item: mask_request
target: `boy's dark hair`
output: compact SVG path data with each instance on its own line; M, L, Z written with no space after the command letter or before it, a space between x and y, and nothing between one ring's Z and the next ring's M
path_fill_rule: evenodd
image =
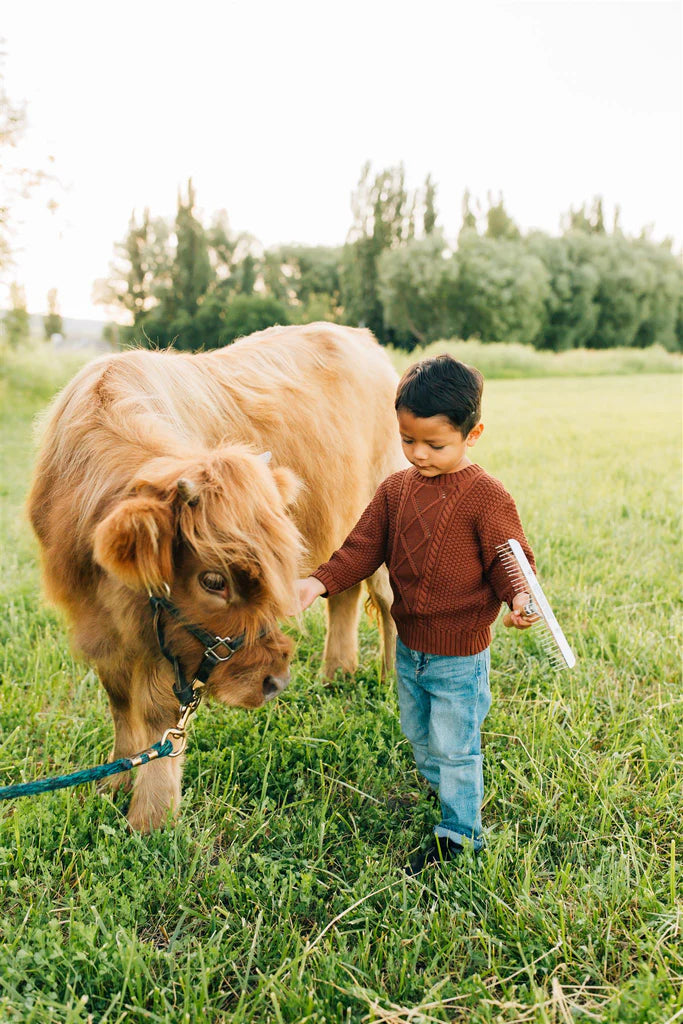
M475 368L462 363L446 354L425 359L408 368L403 375L398 385L395 402L395 410L406 409L421 419L443 414L465 439L481 418L481 401L484 380L482 374Z

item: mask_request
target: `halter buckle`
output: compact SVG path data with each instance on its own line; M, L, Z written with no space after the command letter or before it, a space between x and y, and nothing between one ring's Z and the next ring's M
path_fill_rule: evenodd
M231 646L234 642L232 638L228 636L224 638L216 636L216 643L206 648L205 652L205 656L212 656L219 662L226 662L231 659L235 652L235 648ZM216 652L216 649L222 646L228 651L227 656L222 656Z

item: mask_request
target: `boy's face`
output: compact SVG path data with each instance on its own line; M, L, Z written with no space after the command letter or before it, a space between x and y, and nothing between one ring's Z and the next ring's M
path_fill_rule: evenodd
M423 477L433 477L457 471L471 464L466 451L475 444L484 429L482 423L477 424L465 439L451 423L446 416L438 415L426 418L417 417L407 409L402 408L397 411L398 424L404 453L409 462L416 467Z

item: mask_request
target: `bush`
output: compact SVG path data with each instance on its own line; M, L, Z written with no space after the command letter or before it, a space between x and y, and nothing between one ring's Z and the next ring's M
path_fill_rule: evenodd
M284 325L289 324L290 320L286 307L276 299L269 296L261 296L253 295L239 295L235 297L225 311L221 333L221 344L228 344L236 339L277 324Z
M124 342L145 347L165 348L172 347L184 351L199 351L222 347L241 337L276 324L287 324L291 321L288 310L282 303L270 296L248 295L231 296L215 292L205 298L199 305L194 316L180 309L172 318L164 314L162 306L155 307L140 322L137 327L124 329Z
M482 238L471 232L463 237L457 253L458 275L456 286L456 301L461 320L459 333L466 337L477 337L487 342L514 342L533 345L542 334L546 319L546 305L550 292L550 276L542 261L528 250L525 242L498 239Z

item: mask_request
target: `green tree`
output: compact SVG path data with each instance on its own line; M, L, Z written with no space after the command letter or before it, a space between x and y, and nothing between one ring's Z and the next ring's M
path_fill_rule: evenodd
M312 246L280 246L268 252L264 258L264 283L273 296L293 307L292 314L300 322L307 321L304 312L310 305L311 319L320 319L319 313L325 311L325 319L338 317L341 291L340 268L342 253L341 247Z
M600 276L596 296L599 311L595 331L587 341L587 346L595 348L607 348L634 345L642 319L642 300L645 283L641 266L631 243L624 239L596 237L591 246L591 261Z
M505 239L482 238L469 232L461 239L457 254L458 273L454 300L462 318L461 332L463 337L477 337L486 342L502 341L534 344L542 335L545 326L546 308L550 285L548 272L540 259L527 250L524 242Z
M272 297L253 294L251 295L238 295L231 302L224 314L221 338L222 344L227 344L238 338L275 325L284 325L289 323L288 311L282 304Z
M435 203L436 199L436 186L433 182L429 173L425 181L424 192L424 211L423 220L424 234L428 236L434 233L435 229L437 216Z
M680 346L677 330L679 311L683 297L683 267L680 261L674 257L665 245L638 242L635 246L648 270L644 266L641 279L642 287L641 319L634 341L635 346L642 347L658 344L671 351L679 350Z
M378 249L372 236L359 238L344 247L341 266L342 298L344 310L344 318L346 322L369 327L380 340L384 340L384 323L382 306L378 291L377 259L381 251Z
M599 282L596 295L599 312L594 334L587 341L588 347L605 348L617 346L644 346L657 342L670 349L677 348L677 322L681 285L680 263L666 248L643 240L632 241L621 236L596 235L591 240L586 257L599 273Z
M167 300L169 305L191 317L196 313L200 301L215 278L215 273L210 261L206 231L195 215L195 192L191 178L188 182L186 200L179 193L175 227L177 241L175 255L171 270L172 293Z
M288 305L294 297L294 292L289 281L289 271L285 271L286 261L282 254L282 250L277 248L265 251L262 266L262 277L266 291L284 305Z
M4 335L11 346L16 347L28 341L30 334L30 320L27 308L24 288L15 282L10 285L10 294L11 308L6 313L3 320Z
M571 207L568 214L562 218L565 232L582 232L586 234L597 234L604 235L606 232L604 218L602 196L595 196L589 210L585 202L576 210ZM614 226L616 232L619 218L618 208L616 208Z
M596 196L594 200L592 214L592 222L594 226L594 232L598 234L606 234L603 209L602 197Z
M464 193L461 206L462 214L462 221L458 237L459 239L468 233L477 233L477 218L471 207L472 199L470 191L467 188Z
M63 335L63 321L58 309L57 289L53 288L48 291L47 296L47 306L48 310L47 314L43 319L45 335L48 340L55 334Z
M416 239L403 246L383 252L379 261L379 291L384 311L385 323L395 331L395 340L403 347L410 349L417 343L424 345L439 338L457 335L460 326L456 299L457 263L447 249L440 232L434 232L421 239Z
M487 213L487 228L485 233L486 237L497 239L519 239L520 233L518 228L505 209L503 198L500 192L496 203L493 202L492 194L489 191L488 196L489 207Z
M621 214L621 210L619 204L615 204L613 217L612 232L613 235L617 235L622 233L621 228L620 220Z
M139 224L134 210L131 215L126 236L121 242L115 245L115 257L110 266L110 278L96 281L93 291L95 303L118 306L132 317L133 324L137 326L151 309L170 294L172 289L171 274L173 255L170 249L170 227L163 218L151 218L149 210L145 209Z
M585 249L590 240L582 233L575 233L559 238L552 237L540 232L534 232L526 240L527 250L541 260L549 274L549 290L546 297L546 315L544 327L536 342L538 347L557 351L584 346L594 334L599 314L597 295L599 276L597 269L585 257Z
M336 323L341 322L341 310L335 298L328 293L322 293L310 292L303 304L294 308L289 307L290 322L303 324L322 321Z
M238 249L241 243L241 237L233 234L230 227L227 211L221 210L215 215L206 235L210 260L216 281L222 284L228 282L233 274L238 258Z
M381 340L390 340L384 329L383 309L378 289L378 261L383 251L397 246L415 232L411 221L411 205L405 186L405 174L403 165L386 169L371 178L370 162L364 165L358 186L352 198L353 223L343 252L341 272L342 296L346 321L368 326Z
M240 265L239 286L239 292L244 295L252 295L257 278L257 270L255 257L251 253L247 253Z
M237 290L253 291L257 280L259 268L254 239L247 235L232 235L224 210L217 214L210 228L205 230L195 211L196 198L191 179L185 196L180 194L173 233L166 221L160 218L152 219L146 210L139 224L133 214L125 240L116 247L117 260L113 263L111 280L98 282L96 301L119 305L133 320L133 327L120 329L123 340L163 347L173 345L181 349L209 348L222 344L223 317L230 300Z

